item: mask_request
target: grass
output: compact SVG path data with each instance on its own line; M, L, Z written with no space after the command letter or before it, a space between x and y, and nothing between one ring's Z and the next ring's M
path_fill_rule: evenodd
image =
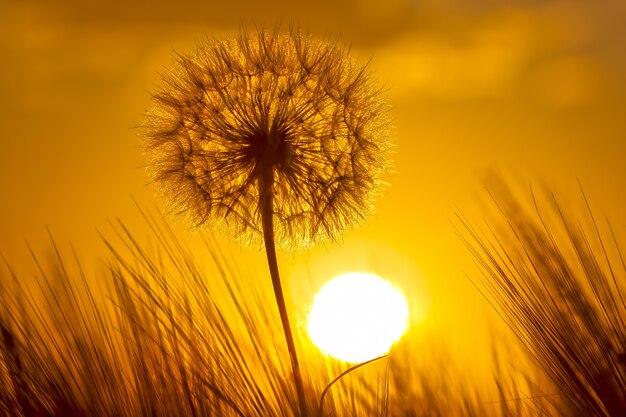
M466 242L486 274L481 286L488 298L554 384L559 394L558 411L565 416L583 416L614 417L624 415L626 408L626 305L623 300L626 289L626 268L618 240L609 222L599 224L584 193L579 201L584 213L576 214L576 206L562 206L554 194L547 192L543 198L531 190L530 205L524 205L524 200L516 197L514 191L499 184L492 195L498 209L500 221L483 228L473 225L461 217Z
M33 261L39 270L37 279L25 281L6 259L0 282L0 416L117 416L122 417L195 416L300 416L299 406L277 312L271 307L272 294L267 279L241 269L234 258L222 253L212 239L204 239L204 251L211 259L197 258L192 250L177 238L164 220L144 213L152 234L150 244L141 244L123 223L116 223L114 235L103 237L109 251L101 276L91 276L74 252L62 253L51 238L49 262L33 252ZM595 222L591 221L591 235L554 206L550 216L527 212L514 197L500 190L498 196L503 222L481 229L466 222L464 237L487 274L479 286L526 347L540 368L522 377L506 360L508 345L494 345L492 356L496 365L492 390L473 383L452 366L445 348L434 346L431 353L400 346L388 357L350 372L327 391L322 411L318 405L324 388L347 367L308 350L304 340L296 340L303 362L303 378L309 416L618 416L624 404L624 307L622 300L625 270L618 250L610 249ZM609 243L617 241L609 231Z

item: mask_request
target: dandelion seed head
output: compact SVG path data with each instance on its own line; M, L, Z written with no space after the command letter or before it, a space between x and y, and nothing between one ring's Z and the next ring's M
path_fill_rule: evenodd
M164 87L154 95L154 106L148 114L146 141L152 179L159 185L175 212L188 214L196 225L208 223L224 224L239 236L252 237L263 231L259 207L259 181L271 173L275 237L279 246L302 246L337 237L344 228L352 226L371 212L374 199L383 184L382 176L389 167L390 137L389 107L368 77L367 68L356 65L338 45L319 41L296 30L286 33L261 31L251 33L242 31L237 38L204 44L192 55L180 56L175 67L163 76Z

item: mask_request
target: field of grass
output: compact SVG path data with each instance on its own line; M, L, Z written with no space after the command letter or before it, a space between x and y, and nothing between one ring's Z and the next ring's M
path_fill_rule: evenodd
M165 220L146 211L145 218L153 233L150 246L140 244L122 222L115 225L116 235L103 237L109 251L100 277L89 277L77 255L60 252L51 237L51 257L32 256L40 272L36 278L22 276L5 258L0 279L0 416L151 416L296 416L300 414L279 319L266 277L244 271L233 257L221 252L210 238L205 239L205 256L201 260L175 236ZM444 348L426 357L405 347L392 352L390 356L352 371L330 388L320 408L321 393L330 381L348 367L310 351L306 340L296 340L301 357L316 355L315 360L304 361L303 372L309 415L317 416L622 416L626 405L626 314L623 297L626 271L613 231L589 214L580 218L556 204L538 205L535 212L503 188L494 194L501 213L483 227L461 217L459 232L486 273L477 285L521 342L521 348L493 342L495 400L485 387L475 385L448 365ZM520 371L511 366L510 352L527 352L537 369Z

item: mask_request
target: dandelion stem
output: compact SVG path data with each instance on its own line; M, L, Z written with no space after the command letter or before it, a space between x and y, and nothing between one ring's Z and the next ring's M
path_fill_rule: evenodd
M274 238L273 219L273 170L268 168L267 172L259 176L258 186L259 188L259 207L261 211L265 248L275 296L279 311L284 334L287 344L290 357L294 380L297 392L301 417L307 417L307 412L303 384L294 341L290 325L286 306L279 274Z

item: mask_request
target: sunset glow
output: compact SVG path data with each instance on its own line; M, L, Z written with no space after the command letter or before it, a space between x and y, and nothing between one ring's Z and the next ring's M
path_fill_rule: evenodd
M373 274L361 273L347 273L336 278L324 286L316 296L309 318L309 335L316 346L326 354L347 362L358 363L386 354L394 343L400 338L406 329L409 313L407 303L403 295L388 282Z

